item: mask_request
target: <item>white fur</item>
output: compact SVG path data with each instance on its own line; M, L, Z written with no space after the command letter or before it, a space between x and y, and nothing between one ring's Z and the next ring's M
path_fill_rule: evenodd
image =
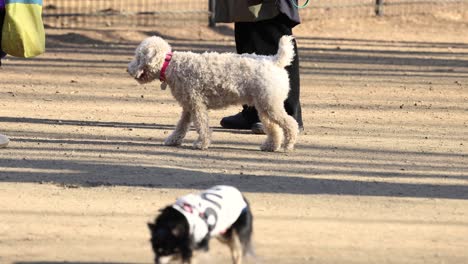
M283 36L279 43L278 53L273 56L265 56L253 54L243 54L207 52L200 54L189 52L174 52L166 72L166 81L174 97L182 107L181 117L174 131L165 141L165 145L176 146L181 145L192 121L199 135L194 144L194 148L207 149L210 143L210 134L208 118L208 110L223 108L230 105L245 104L256 107L268 138L260 148L265 151L275 151L280 150L284 136L284 149L293 150L298 133L298 123L284 110L284 103L289 93L289 79L288 74L284 67L290 64L294 55L292 36ZM137 47L134 59L128 64L128 73L141 83L146 83L159 79L162 66L167 52L171 51L170 45L162 38L153 36L146 39Z

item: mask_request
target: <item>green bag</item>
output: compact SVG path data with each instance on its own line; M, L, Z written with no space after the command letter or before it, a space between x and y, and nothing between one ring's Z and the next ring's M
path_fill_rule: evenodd
M27 58L39 55L45 52L45 35L44 26L42 20L42 0L5 0L5 9L6 13L2 30L1 45L1 49L8 54L13 56Z

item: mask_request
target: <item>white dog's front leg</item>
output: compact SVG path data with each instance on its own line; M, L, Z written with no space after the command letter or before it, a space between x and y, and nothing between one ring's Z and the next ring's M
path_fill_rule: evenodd
M210 132L209 125L208 114L207 110L205 106L199 106L194 110L193 117L193 121L195 128L197 131L199 135L198 139L194 142L194 148L203 150L208 148L210 144Z
M169 146L180 146L189 128L191 120L191 114L189 110L184 109L182 113L179 121L175 129L167 139L165 140L164 145Z

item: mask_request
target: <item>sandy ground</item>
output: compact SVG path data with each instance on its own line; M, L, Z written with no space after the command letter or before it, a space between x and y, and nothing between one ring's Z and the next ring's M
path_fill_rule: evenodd
M146 223L152 220L159 208L174 201L177 196L219 184L229 184L239 187L251 202L255 216L254 235L257 257L248 259L252 263L468 263L468 34L468 24L463 16L441 15L435 16L310 22L296 28L301 58L302 99L305 130L294 153L265 153L258 150L264 136L251 134L247 131L230 131L219 127L220 117L238 112L239 106L210 113L213 135L213 146L207 151L192 150L190 146L196 135L191 132L186 143L180 148L165 147L161 144L176 122L180 109L167 91L160 91L158 83L139 87L124 71L138 42L147 35L163 34L176 50L195 50L235 51L231 26L220 25L216 31L200 26L149 29L136 32L125 30L48 30L48 49L45 55L29 60L9 58L0 70L0 132L12 139L8 148L0 149L0 263L34 264L42 263L150 263L152 259ZM229 263L228 250L213 240L211 252L199 256L200 263Z

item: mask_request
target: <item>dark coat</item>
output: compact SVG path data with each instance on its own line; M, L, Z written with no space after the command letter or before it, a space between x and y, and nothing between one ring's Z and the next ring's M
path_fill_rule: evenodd
M297 1L295 0L216 0L215 15L215 21L220 23L243 22L253 22L271 19L281 14L285 16L290 27L294 27L300 23L300 19L297 6L296 8L291 1Z
M281 13L287 16L290 21L291 25L289 26L293 27L301 23L300 17L299 14L298 9L297 7L293 5L292 1L297 1L295 0L278 0L277 3L280 13Z

